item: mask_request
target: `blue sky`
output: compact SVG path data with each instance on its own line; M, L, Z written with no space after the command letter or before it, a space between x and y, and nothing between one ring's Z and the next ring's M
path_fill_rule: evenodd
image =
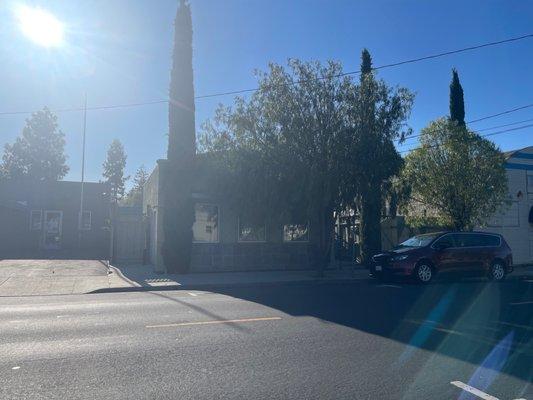
M372 53L375 65L379 65L526 34L533 33L533 2L513 0L497 1L393 1L361 0L357 1L329 0L191 0L194 26L194 62L196 95L255 87L254 69L264 69L269 61L283 63L290 57L312 60L339 60L347 70L358 70L360 49L367 47ZM0 66L0 112L37 110L46 105L54 110L82 106L84 93L88 94L89 107L160 100L166 97L168 89L173 23L178 0L115 0L55 1L3 0L0 4ZM533 102L533 38L518 42L380 71L379 75L391 84L405 86L417 93L410 123L416 132L430 121L448 112L448 89L452 67L458 68L465 93L467 121ZM132 174L141 163L151 170L156 159L164 157L166 149L167 109L165 103L142 107L94 111L88 113L87 148L87 179L96 181L100 178L105 152L112 139L117 138L123 142L128 155L127 173ZM36 6L49 10L67 26L66 45L53 49L45 49L29 41L21 32L12 11L17 4ZM80 180L82 112L58 112L60 126L66 135L68 160L71 170L66 179ZM490 137L504 150L533 145L533 128ZM15 139L21 133L26 115L0 115L0 146ZM533 107L506 116L472 124L472 128L481 129L533 118ZM197 125L212 115L217 104L231 102L232 96L197 100ZM415 139L408 141L413 147Z

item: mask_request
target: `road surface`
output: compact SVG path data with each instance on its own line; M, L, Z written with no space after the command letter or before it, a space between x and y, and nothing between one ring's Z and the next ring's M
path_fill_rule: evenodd
M0 297L0 399L212 399L216 398L267 399L301 398L306 399L533 399L532 375L533 363L533 287L530 281L496 283L480 282L442 282L423 287L407 283L383 285L373 282L285 284L221 289L215 292L174 291L52 296Z

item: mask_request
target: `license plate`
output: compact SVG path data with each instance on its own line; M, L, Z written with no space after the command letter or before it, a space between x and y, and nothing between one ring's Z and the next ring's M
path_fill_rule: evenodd
M382 271L382 266L378 265L376 267L375 265L375 270L378 271Z

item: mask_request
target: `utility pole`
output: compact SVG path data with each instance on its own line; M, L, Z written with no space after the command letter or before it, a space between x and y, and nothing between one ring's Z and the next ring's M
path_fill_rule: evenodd
M81 248L82 242L82 225L83 221L84 201L84 183L85 161L86 134L87 109L87 93L85 93L84 110L83 124L82 149L81 181L80 206L80 210L78 222L78 242L79 248Z

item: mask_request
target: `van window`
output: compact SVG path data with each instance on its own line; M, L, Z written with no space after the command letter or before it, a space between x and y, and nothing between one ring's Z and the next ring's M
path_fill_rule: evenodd
M437 240L435 242L433 245L434 248L441 246L448 248L455 247L455 244L453 238L451 234L448 234L443 236Z
M481 234L471 233L459 233L454 235L457 247L489 247L499 246L500 240L498 236L494 235Z
M482 246L480 235L463 233L459 233L457 234L453 234L455 242L457 247L475 247Z
M485 246L494 247L498 247L500 244L500 239L498 236L494 235L481 235L482 239L482 245Z

